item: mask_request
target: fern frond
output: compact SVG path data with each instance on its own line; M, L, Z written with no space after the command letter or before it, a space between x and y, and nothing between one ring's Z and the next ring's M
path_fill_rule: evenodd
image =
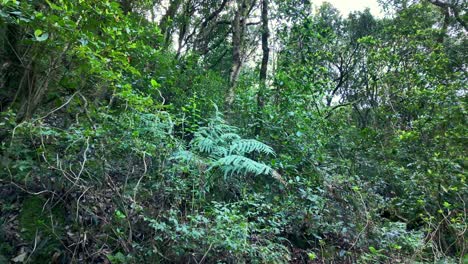
M228 153L228 149L226 147L219 145L211 152L210 156L216 159L226 156Z
M200 159L199 157L192 152L191 151L187 151L183 150L185 151L179 151L174 154L170 159L170 160L174 160L188 164Z
M198 167L203 166L201 165L206 166L206 161L203 160L203 158L197 155L190 151L187 151L183 150L185 151L180 151L175 153L170 159L170 160L174 160L188 165L195 165Z
M217 146L217 145L214 139L210 137L201 137L196 141L196 145L197 149L201 152L207 153L208 154L213 153Z
M237 174L241 174L245 175L251 173L257 175L263 174L268 175L272 173L273 169L266 165L255 161L246 157L238 155L230 155L217 160L211 167L217 167L224 171L224 176L227 177L229 173L230 175Z
M241 155L246 153L257 152L265 154L275 155L275 153L273 149L269 146L265 144L254 139L241 139L232 143L231 147L230 148L230 154L234 153L239 154Z
M206 165L211 164L208 171L216 168L223 172L225 178L229 175L245 175L250 174L259 175L263 174L277 176L271 167L244 156L253 152L261 153L267 155L275 155L274 150L269 146L261 142L254 139L242 139L238 133L238 128L229 125L222 117L222 113L218 113L215 117L210 119L208 125L204 127L200 127L194 135L194 138L190 144L193 151L201 156Z
M225 133L220 136L221 139L226 140L240 140L241 138L238 134L234 133Z

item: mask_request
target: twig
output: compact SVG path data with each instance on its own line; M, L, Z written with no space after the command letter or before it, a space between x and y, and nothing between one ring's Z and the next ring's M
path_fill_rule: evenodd
M76 204L76 215L75 222L78 222L79 208L79 203L81 199L89 189L93 188L91 187L87 187L89 188L86 188L84 192L78 197Z
M83 162L81 162L81 168L76 178L76 182L78 181L84 169L85 164L87 161L87 153L89 149L89 139L91 138L87 137L86 140L86 148L83 154Z
M206 251L199 263L203 263L203 262L205 259L209 251L211 250L213 244L212 242L209 246L208 250Z
M31 121L31 123L33 123L37 121L45 118L51 114L59 110L64 107L68 104L70 103L70 102L76 94L80 93L79 92L75 92L75 93L71 95L69 99L63 104L42 117L37 118ZM10 143L10 147L13 143L13 139L15 136L16 129L21 126L25 122L21 122L21 123L15 126L12 131L12 139Z
M360 198L364 208L366 216L366 224L360 232L350 248L349 247L348 251L351 251L352 248L356 246L356 245L363 233L367 228L368 227L370 222L369 218L369 214L366 206L361 193L359 193Z

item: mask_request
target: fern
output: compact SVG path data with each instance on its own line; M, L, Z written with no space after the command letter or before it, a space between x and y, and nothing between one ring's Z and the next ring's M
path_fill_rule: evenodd
M247 157L245 155L255 152L267 155L275 155L274 150L269 146L254 139L244 139L237 133L238 129L227 124L219 112L214 117L210 119L208 125L204 127L200 127L194 134L194 138L190 144L191 151L180 152L175 158L176 160L197 165L204 162L210 168L206 171L212 171L217 168L224 173L224 177L239 175L245 176L249 174L258 175L274 175L274 171L271 167Z
M192 163L194 161L199 160L199 157L192 152L190 151L180 151L175 153L171 160L175 160L188 164Z
M239 139L235 141L234 141L230 147L230 153L234 153L243 154L247 153L256 152L262 153L268 155L273 155L275 154L272 148L269 146L263 143L253 139Z
M245 175L248 174L262 175L260 174L268 175L272 174L273 170L272 168L266 165L253 160L243 156L237 155L229 155L218 160L214 163L210 169L217 167L221 169L224 173L225 179L228 175L239 174Z
M238 134L234 133L226 133L224 134L223 134L219 137L223 140L227 140L225 141L232 140L240 140L241 138Z
M213 138L209 137L202 137L204 138L199 138L199 140L197 140L196 146L200 152L203 152L209 154L215 152L215 151L217 147L217 143Z

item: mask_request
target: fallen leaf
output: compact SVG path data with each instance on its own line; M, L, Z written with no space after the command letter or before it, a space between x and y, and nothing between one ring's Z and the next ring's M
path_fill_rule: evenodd
M12 261L16 263L20 262L23 263L25 261L27 254L28 253L24 252L12 259Z

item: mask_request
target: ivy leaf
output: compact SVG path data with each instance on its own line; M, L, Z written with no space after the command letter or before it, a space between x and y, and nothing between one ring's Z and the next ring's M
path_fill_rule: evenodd
M34 35L36 39L36 41L42 42L43 41L47 40L49 36L49 34L48 33L44 33L42 30L38 29L36 29L34 33Z
M158 88L160 86L158 82L156 80L152 79L151 80L151 86L154 88Z
M41 35L42 35L43 31L39 29L36 29L34 33L35 36L38 37Z
M46 1L51 8L51 9L55 10L59 10L60 11L64 9L59 6L54 4L47 0Z
M126 217L126 216L122 211L118 210L116 210L115 213L116 218L119 219L125 219Z

